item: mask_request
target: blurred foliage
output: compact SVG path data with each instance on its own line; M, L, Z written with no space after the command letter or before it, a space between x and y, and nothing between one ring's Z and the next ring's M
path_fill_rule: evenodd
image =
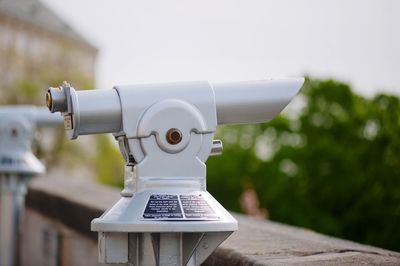
M57 86L61 84L63 80L72 80L79 90L86 89L90 89L94 87L93 83L79 75L74 76L70 79L52 78L45 75L38 80L34 79L20 79L16 81L9 87L2 87L1 92L0 104L4 105L9 104L21 104L38 105L45 106L45 100L44 96L46 92L48 87L53 86Z
M58 86L63 80L63 75L55 70L48 70L40 68L28 75L14 80L9 86L2 86L0 92L1 94L0 105L28 105L45 106L45 94L49 86ZM50 129L53 133L41 137L41 133L45 133L49 131L49 129L38 129L38 138L33 147L35 154L46 163L46 167L48 168L61 162L68 165L72 165L79 160L88 160L88 156L81 152L81 147L75 143L71 142L66 138L64 129L62 127L58 128ZM91 84L93 85L89 78L85 78L80 74L70 75L71 80L76 80L77 87L83 85L86 89ZM53 145L48 145L47 149L41 144L40 137L50 138Z
M49 130L47 129L38 129L38 137L34 144L33 149L35 153L40 159L44 160L48 169L55 165L61 164L68 167L73 167L83 163L93 169L100 182L121 186L123 182L123 160L112 139L106 136L93 136L90 141L81 142L77 141L71 141L67 139L64 129L61 127ZM5 105L21 104L45 106L45 92L49 86L56 86L62 83L63 80L70 80L75 82L71 85L80 90L93 88L94 84L89 78L80 73L71 71L67 71L67 75L59 73L56 69L43 69L25 78L17 79L8 87L3 86L0 91L1 95L0 104ZM51 145L42 145L41 140L43 138L50 139ZM91 149L92 145L95 149Z
M96 155L94 164L97 171L97 177L100 182L114 186L123 187L124 181L123 176L123 172L125 163L123 158L121 154L117 148L111 141L108 135L98 135L96 141Z
M242 126L225 126L218 131L218 137L224 141L224 156L210 158L207 163L208 168L207 189L227 208L234 211L240 211L239 198L244 188L250 184L257 192L261 207L268 209L269 219L299 226L310 228L322 233L395 250L400 250L400 235L397 230L400 223L400 101L397 97L386 95L378 95L370 100L352 92L348 85L333 81L307 80L296 100L293 108L268 123Z

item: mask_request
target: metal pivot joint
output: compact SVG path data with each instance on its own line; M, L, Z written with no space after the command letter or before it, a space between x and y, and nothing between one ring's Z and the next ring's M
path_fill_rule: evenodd
M206 81L125 86L117 86L110 90L76 91L66 83L58 88L50 88L46 97L51 112L61 111L71 127L66 127L70 139L84 134L113 133L119 145L122 154L126 162L124 187L121 199L99 218L92 220L91 230L99 232L99 258L102 263L129 263L133 265L200 265L212 252L221 243L237 228L237 222L206 190L206 161L210 155L220 155L222 151L222 141L213 139L218 124L253 123L270 120L284 108L302 85L303 79L278 80L216 84L211 84Z

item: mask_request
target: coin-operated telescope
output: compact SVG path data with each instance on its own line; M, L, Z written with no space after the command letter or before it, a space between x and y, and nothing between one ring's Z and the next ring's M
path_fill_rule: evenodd
M61 117L48 113L45 107L25 106L2 106L0 109L0 265L8 266L17 264L17 259L19 243L21 236L21 220L23 215L24 201L28 182L32 177L45 173L45 167L35 156L32 152L31 147L37 128L42 127L61 125L63 121Z
M64 115L65 128L69 137L73 139L86 134L113 133L118 143L126 162L125 179L125 186L121 193L121 199L100 217L92 221L91 230L99 232L99 260L104 263L130 263L134 265L200 265L238 226L236 221L206 190L206 160L211 155L219 155L222 151L222 143L218 140L212 140L218 124L256 123L271 120L288 104L303 84L303 78L297 79L267 80L232 83L211 84L207 81L125 86L117 86L110 90L75 91L67 82L56 88L49 88L46 98L50 112L60 112Z

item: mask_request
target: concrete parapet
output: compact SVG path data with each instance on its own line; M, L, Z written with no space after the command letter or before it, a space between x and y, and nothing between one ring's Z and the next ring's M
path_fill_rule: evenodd
M27 207L24 225L24 237L22 242L21 255L22 265L99 265L97 261L97 234L90 232L90 221L94 218L98 217L119 198L119 190L88 181L84 181L76 179L56 178L49 176L35 179L30 186L26 203ZM238 214L233 214L239 222L239 230L226 240L206 261L204 265L400 265L400 253L360 244L319 234L313 231L263 220L258 220Z

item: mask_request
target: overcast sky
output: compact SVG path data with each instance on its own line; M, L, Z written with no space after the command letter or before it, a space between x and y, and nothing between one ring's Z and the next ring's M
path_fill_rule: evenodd
M114 85L125 84L204 79L214 81L226 81L298 76L307 75L324 78L331 77L350 83L357 91L369 96L379 92L389 92L400 95L400 1L394 0L324 0L245 0L241 1L229 0L204 0L198 1L180 0L139 1L127 0L41 0L46 4L97 47L100 51L97 68L97 87L102 88L110 88Z

